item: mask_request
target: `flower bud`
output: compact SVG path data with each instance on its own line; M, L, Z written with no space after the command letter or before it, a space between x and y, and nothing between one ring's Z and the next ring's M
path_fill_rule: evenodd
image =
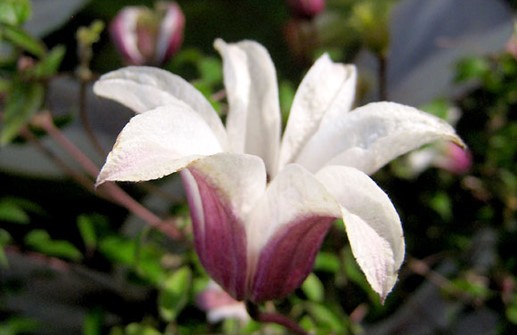
M443 148L441 157L437 160L436 165L441 168L446 170L452 173L460 175L468 172L472 166L472 155L469 150L466 150L460 147L453 143L445 143Z
M293 16L297 18L304 19L308 20L313 18L323 11L325 7L325 0L287 0L287 4Z
M185 19L179 5L173 2L158 2L154 10L141 6L132 6L126 7L119 12L111 24L110 31L112 39L127 64L135 65L159 65L164 63L170 59L178 50L182 44Z

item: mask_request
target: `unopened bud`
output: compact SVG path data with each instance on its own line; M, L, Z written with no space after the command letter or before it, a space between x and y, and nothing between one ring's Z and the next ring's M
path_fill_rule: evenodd
M173 2L158 2L154 10L141 6L132 6L126 7L119 12L111 24L110 31L113 40L126 63L134 65L159 65L164 63L170 59L180 48L183 40L183 34L185 22L185 18L179 5Z
M324 10L325 6L325 0L287 0L287 4L292 14L295 18L306 19L312 19Z

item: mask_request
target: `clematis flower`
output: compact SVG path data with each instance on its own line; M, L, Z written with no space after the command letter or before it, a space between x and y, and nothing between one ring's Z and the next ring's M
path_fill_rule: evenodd
M157 2L156 7L154 11L144 6L129 6L122 9L117 15L110 26L110 33L113 41L126 62L133 65L137 65L150 64L159 65L164 63L177 52L181 45L183 40L183 33L185 22L185 18L181 9L177 3L173 2Z
M98 95L118 101L138 113L122 130L97 179L97 185L107 181L140 181L154 179L180 171L187 195L193 224L195 246L201 262L211 277L235 299L259 302L285 297L298 287L311 271L316 254L333 221L342 217L352 251L368 282L383 300L395 284L398 270L404 260L404 243L402 227L395 209L388 197L369 176L394 158L424 144L440 139L461 142L450 125L438 118L410 107L388 102L373 103L351 111L355 91L356 71L353 66L333 63L327 55L321 56L310 69L297 90L283 137L281 138L281 120L275 69L266 48L255 42L245 41L230 45L218 39L214 45L223 57L224 79L229 107L225 126L203 95L182 78L159 69L144 67L129 67L106 74L95 84L94 90Z

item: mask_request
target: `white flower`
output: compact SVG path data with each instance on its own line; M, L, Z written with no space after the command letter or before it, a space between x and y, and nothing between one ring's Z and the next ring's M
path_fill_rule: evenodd
M355 93L356 70L353 66L333 63L327 55L320 57L306 75L296 93L287 126L281 139L281 121L275 70L268 53L260 44L251 41L229 44L217 39L215 46L223 57L225 84L230 109L225 127L207 100L191 85L176 75L150 67L129 67L104 75L93 87L98 95L116 100L138 113L122 131L98 178L97 185L107 181L139 181L155 179L181 170L189 201L194 229L196 249L202 263L215 281L237 300L250 300L256 302L284 297L300 285L312 269L314 258L329 227L336 218L342 218L354 256L373 289L384 299L396 282L398 270L404 260L404 238L399 218L389 198L368 176L396 157L429 142L441 139L462 143L450 125L435 117L407 106L386 102L375 103L350 111Z

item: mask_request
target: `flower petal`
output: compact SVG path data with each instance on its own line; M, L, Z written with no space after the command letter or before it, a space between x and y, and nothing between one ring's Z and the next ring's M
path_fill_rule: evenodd
M180 77L164 70L152 67L138 66L130 66L105 74L95 83L93 88L95 93L102 97L114 100L124 105L137 113L142 113L160 106L171 104L177 105L184 104L200 115L210 127L224 148L227 144L227 137L222 123L219 117L208 101L204 97L200 92L189 83Z
M265 168L261 159L255 156L223 153L201 159L192 163L187 170L182 171L182 176L187 192L194 230L196 250L203 265L212 278L237 300L243 300L246 294L247 272L246 229L244 223L244 218L258 197L264 193L266 182Z
M372 103L357 109L329 123L314 135L303 149L296 161L311 171L316 171L325 165L342 165L354 167L368 174L372 174L380 168L395 158L421 146L437 140L450 140L462 145L464 144L449 124L434 116L411 107L389 102L381 102L379 103Z
M316 174L317 178L336 199L340 203L344 222L346 230L353 254L371 286L381 297L383 301L396 283L398 270L404 260L404 242L403 233L399 217L388 196L365 174L357 169L343 166L326 166Z
M120 134L97 179L96 186L108 180L115 181L140 181L156 179L175 172L183 168L192 161L200 157L213 154L223 150L210 128L202 118L184 104L159 107L155 109L133 117Z
M226 125L230 143L235 152L253 154L261 157L265 161L267 170L270 174L276 165L280 138L281 120L275 69L271 59L266 49L258 43L250 41L245 41L234 44L227 44L221 40L216 40L215 47L220 53L224 62L224 80L230 108Z
M249 216L247 229L248 241L249 267L256 270L250 281L251 288L250 299L257 302L284 297L298 287L312 270L315 256L331 224L336 218L341 216L339 205L314 176L298 165L288 165L270 184L265 194Z
M128 6L120 11L110 25L110 31L113 41L120 51L123 57L132 64L143 64L145 60L137 46L137 42L136 25L138 17L142 11L141 7L133 6Z
M354 66L333 63L328 55L324 54L316 61L302 81L296 93L282 142L279 161L279 169L289 162L293 162L309 138L323 125L329 123L338 116L347 113L350 109L355 95L356 71Z

